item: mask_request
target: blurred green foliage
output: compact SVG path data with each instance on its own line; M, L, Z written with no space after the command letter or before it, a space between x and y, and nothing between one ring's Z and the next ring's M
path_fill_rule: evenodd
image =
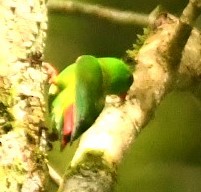
M115 192L161 192L197 192L201 191L201 133L200 129L201 119L201 104L190 93L182 92L174 92L165 98L157 110L151 122L147 125L126 155L118 171L118 180ZM142 28L135 26L121 26L117 24L110 23L101 19L95 18L89 16L72 14L52 14L49 14L49 26L45 54L45 59L56 66L60 70L69 64L74 62L77 57L84 54L94 55L98 57L105 56L110 56L123 57L128 49L132 48L137 33L142 33ZM116 0L109 1L99 0L88 0L85 2L96 3L124 10L131 10L145 13L149 13L152 10L160 3L169 11L176 14L180 14L181 10L186 6L187 0ZM50 164L62 174L72 157L78 142L75 142L72 146L68 146L63 152L59 152L59 142L54 145L54 150L50 152L49 157ZM51 184L49 192L56 190L56 186Z

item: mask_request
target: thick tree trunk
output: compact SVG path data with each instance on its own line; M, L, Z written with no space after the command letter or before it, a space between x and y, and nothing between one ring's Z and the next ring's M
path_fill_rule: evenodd
M41 67L47 24L47 13L45 0L1 0L0 5L0 40L1 44L0 61L0 133L1 133L0 140L0 188L2 192L34 192L38 192L43 191L48 178L47 168L45 162L46 157L45 152L45 127L45 102L44 95L45 87L44 87L47 76L44 72Z

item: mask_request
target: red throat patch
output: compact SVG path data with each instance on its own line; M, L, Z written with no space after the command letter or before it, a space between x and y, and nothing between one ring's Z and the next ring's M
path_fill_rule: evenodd
M61 150L65 148L65 147L68 143L70 141L72 132L74 128L74 106L73 104L69 106L64 112L64 120L62 134L61 149Z

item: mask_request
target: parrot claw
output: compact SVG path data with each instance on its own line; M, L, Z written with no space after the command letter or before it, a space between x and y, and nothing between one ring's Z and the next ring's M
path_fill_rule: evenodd
M53 84L54 82L55 77L58 75L58 72L50 63L44 62L43 61L42 65L45 69L49 77L48 83Z

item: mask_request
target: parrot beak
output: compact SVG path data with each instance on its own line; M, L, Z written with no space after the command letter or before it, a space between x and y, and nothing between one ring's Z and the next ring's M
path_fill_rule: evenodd
M49 78L48 83L53 84L54 82L55 77L59 76L58 75L58 72L50 63L44 62L43 61L42 65L45 69L47 73L49 76Z
M124 101L126 100L127 93L125 93L120 95L119 96L122 101Z

